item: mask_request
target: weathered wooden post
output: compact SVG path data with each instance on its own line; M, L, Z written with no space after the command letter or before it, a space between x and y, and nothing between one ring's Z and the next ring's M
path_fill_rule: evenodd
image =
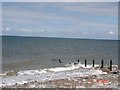
M87 67L87 60L85 60L85 67Z
M93 60L93 68L95 64L95 60Z
M59 63L62 63L60 59L59 58Z
M105 61L101 60L101 68L105 67L104 66L104 62Z
M109 68L111 72L112 70L112 60L110 60L110 68Z

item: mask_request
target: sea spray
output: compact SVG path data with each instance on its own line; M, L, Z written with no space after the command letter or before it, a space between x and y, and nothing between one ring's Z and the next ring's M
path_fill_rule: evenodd
M94 69L90 67L91 68L84 68L82 64L75 65L71 64L73 65L63 67L49 68L37 70L26 70L17 72L17 76L15 76L3 77L3 81L2 85L4 86L7 85L14 85L15 83L20 84L29 83L27 82L36 81L34 80L39 81L47 81L51 80L64 79L70 77L70 78L75 77L83 77L95 75L106 74L108 73L104 72L103 72L99 69Z

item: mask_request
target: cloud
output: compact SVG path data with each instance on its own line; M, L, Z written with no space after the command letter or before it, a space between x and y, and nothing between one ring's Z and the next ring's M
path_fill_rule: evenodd
M106 23L102 23L105 21L101 22L98 22L93 19L89 20L88 18L85 18L77 16L71 16L69 15L70 16L55 15L53 12L53 14L45 12L38 12L24 11L20 11L20 9L18 13L18 10L4 10L3 13L4 17L3 15L4 18L3 23L6 21L7 22L11 22L20 24L22 23L26 25L27 23L27 25L32 24L41 24L45 23L52 24L53 20L55 24L53 25L65 25L65 20L66 22L66 28L67 26L70 27L79 27L77 28L82 27L86 27L87 24L87 27L92 28L101 29L99 28L108 29L106 28L111 29L116 29L117 25ZM59 23L57 22L62 21L64 22ZM52 26L55 27L57 26Z
M28 33L40 33L47 32L47 30L43 29L33 29L35 30L28 28L23 28L21 29L16 30L18 31Z
M45 1L41 0L16 0L18 1L14 0L4 0L1 2L118 2L120 0L43 0Z
M9 31L12 29L8 27L4 30Z
M39 31L43 32L46 30L42 29Z
M84 32L84 34L88 34L88 32Z
M25 28L20 30L22 32L33 32L33 30Z
M12 26L10 27L15 28L13 32L13 30L10 31L17 35L20 32L22 35L25 32L26 35L30 35L51 36L59 36L64 37L62 36L71 37L89 36L88 37L94 36L94 38L98 37L99 33L105 37L107 38L106 33L107 35L109 34L112 36L116 34L118 29L117 18L118 13L117 12L117 3L93 3L47 3L43 2L45 3L20 3L4 4L3 2L3 27ZM36 4L36 8L35 6Z
M80 3L75 5L71 5L65 6L65 4L63 8L70 11L76 11L82 13L88 13L90 15L98 15L101 16L99 15L106 16L118 16L118 8L117 4L119 3L111 3L114 5L110 5L112 4L108 2L109 3L98 3L93 2L89 3Z
M19 21L19 20L23 21L21 20L34 20L39 19L37 20L44 19L65 19L65 16L57 15L53 13L52 13L41 11L36 12L38 11L25 10L13 9L3 9L3 18L4 16L7 20L7 16L9 18L11 18L15 19Z
M109 34L112 35L115 33L112 31L110 31Z
M67 20L71 20L76 18L77 19L83 19L83 17L78 16L81 14L87 13L85 14L96 16L104 16L104 15L108 17L111 16L113 16L117 17L118 15L118 10L117 3L97 3L93 2L95 3L73 3L72 5L69 3L34 3L36 4L27 3L27 5L23 7L18 6L18 7L13 5L9 6L9 8L4 7L5 6L3 2L3 6L3 17L8 20L10 21L23 22L28 22L29 24L29 21L34 21L41 20L45 19L43 20L60 20L62 19ZM51 11L51 9L55 9L58 8L59 12L56 10ZM46 7L51 8L50 10L48 9L43 8ZM67 13L71 12L73 13L71 14L72 13L68 14ZM18 4L19 6L19 3L15 3ZM20 4L21 6L23 5L21 4ZM72 11L77 11L75 12ZM86 20L88 19L87 17Z
M11 31L11 28L9 27L5 27L7 28L3 28L2 31Z

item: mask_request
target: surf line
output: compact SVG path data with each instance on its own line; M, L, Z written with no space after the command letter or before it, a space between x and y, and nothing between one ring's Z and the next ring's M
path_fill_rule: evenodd
M112 64L113 66L112 59L110 59L108 68L106 68L107 70L112 71L113 69ZM101 70L105 69L104 65L105 67L104 62L104 60L102 58L101 62L100 69L103 69ZM95 67L95 60L93 58L92 63L92 67ZM77 62L74 62L74 65L76 65L80 63L80 60L78 58ZM55 60L57 59L53 59L54 61L58 61L60 63L64 63L60 60L62 59ZM87 67L88 64L86 59L85 58L85 62L84 66ZM69 64L71 64L70 62Z

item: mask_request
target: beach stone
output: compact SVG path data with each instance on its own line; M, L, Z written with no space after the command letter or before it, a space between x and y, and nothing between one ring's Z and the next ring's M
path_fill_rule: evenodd
M29 85L29 88L35 88L35 85Z
M114 72L111 73L113 74L118 74L118 71L114 71Z
M92 78L96 78L98 76L96 75L92 75Z
M104 72L110 73L110 70L107 68L102 68L100 69Z
M17 72L16 72L13 70L9 71L4 74L7 76L17 76Z
M82 78L84 79L88 79L90 78L86 76L84 77Z
M96 82L97 80L98 79L93 79L93 82Z
M84 82L87 80L83 79L83 83Z

